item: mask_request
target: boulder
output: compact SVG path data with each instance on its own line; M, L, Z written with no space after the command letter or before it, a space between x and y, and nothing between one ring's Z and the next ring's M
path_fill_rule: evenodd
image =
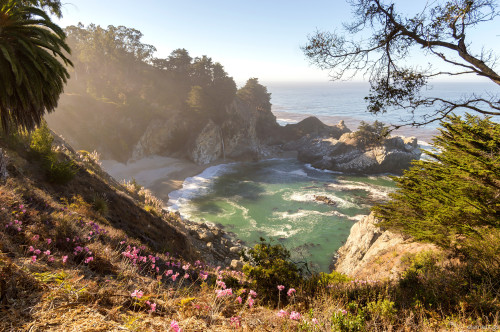
M420 158L421 152L418 146L416 138L411 138L393 137L386 139L381 143L367 146L358 144L352 133L345 133L338 139L331 137L307 138L301 139L297 147L299 160L306 163L310 163L315 168L351 173L362 173L366 174L381 173L388 173L401 174L403 170L408 168L413 160Z

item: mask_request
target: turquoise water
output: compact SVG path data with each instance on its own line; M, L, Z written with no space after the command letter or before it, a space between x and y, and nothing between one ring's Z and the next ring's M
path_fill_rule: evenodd
M292 159L275 159L251 163L238 163L211 167L198 176L186 180L183 189L171 193L169 203L184 216L195 221L222 224L226 230L233 233L248 245L253 245L262 237L282 244L291 251L294 260L307 261L314 270L321 271L328 271L334 253L346 240L353 224L369 211L374 202L386 200L388 194L395 186L388 176L367 176L351 175L321 171ZM332 206L316 201L314 195L327 196L336 203Z

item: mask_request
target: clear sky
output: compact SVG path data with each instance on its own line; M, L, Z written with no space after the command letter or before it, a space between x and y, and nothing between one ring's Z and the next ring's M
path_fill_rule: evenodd
M156 57L165 58L176 48L186 48L192 57L205 55L222 64L228 73L240 84L250 77L258 77L262 82L297 81L328 81L328 73L310 65L300 49L307 41L307 36L317 30L333 30L341 28L341 24L351 18L351 9L345 0L164 0L67 0L63 8L63 18L58 22L62 26L74 25L80 22L86 25L93 23L106 27L110 25L122 25L140 30L144 35L143 42L154 45L157 49ZM479 31L475 32L474 42L479 44L483 42L499 44L500 40L499 20L488 24ZM425 1L399 0L395 2L406 11L412 11Z

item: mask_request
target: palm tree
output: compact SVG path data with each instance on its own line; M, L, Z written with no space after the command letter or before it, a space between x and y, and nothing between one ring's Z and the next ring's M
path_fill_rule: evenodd
M30 131L40 124L43 116L46 112L51 112L56 108L59 97L69 76L65 66L72 64L66 55L71 52L65 41L65 33L60 27L53 23L49 17L43 10L33 7L22 5L19 1L11 0L0 0L0 122L4 131L9 131L10 126Z

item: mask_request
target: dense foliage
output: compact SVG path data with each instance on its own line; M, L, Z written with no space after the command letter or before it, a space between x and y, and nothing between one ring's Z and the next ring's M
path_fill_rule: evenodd
M176 49L166 58L154 58L155 47L142 41L143 34L138 30L122 26L110 26L106 28L92 24L86 26L80 25L66 27L68 43L71 47L74 66L71 72L72 78L69 82L57 113L47 118L50 127L69 139L73 145L86 150L98 150L107 157L120 160L128 159L130 153L152 120L170 120L175 123L175 137L179 136L173 148L180 149L184 148L184 143L194 137L210 121L220 125L227 117L227 110L237 97L237 87L232 77L228 76L222 65L207 56L193 57L184 49ZM245 101L253 103L253 98L258 98L259 105L270 110L270 97L264 87L258 83L257 79L253 79L250 87L248 83L245 91L252 90L256 93L243 93ZM166 147L170 154L178 151L170 151L171 147Z
M261 237L261 242L257 244L244 255L244 259L248 263L244 266L243 270L250 279L253 280L253 286L259 293L263 295L263 299L267 302L275 302L280 296L280 291L277 287L281 285L288 289L291 287L296 287L303 282L302 272L300 268L290 260L290 252L280 244L274 245L270 243L266 243Z
M389 135L389 127L383 123L379 121L375 121L375 122L371 124L361 121L357 131L353 134L358 143L365 146L369 146L374 145L381 144L385 138Z
M45 112L52 112L58 104L59 95L63 92L64 86L69 76L66 68L72 62L66 57L70 50L65 41L65 33L61 28L52 22L50 18L45 12L38 8L26 6L17 1L2 1L0 5L0 74L1 78L0 101L0 115L1 125L6 132L10 126L30 130L34 129L40 122Z
M434 140L433 146L437 149L433 152L425 152L431 159L417 161L410 170L406 171L402 177L394 178L399 190L391 195L392 200L376 208L377 213L383 220L382 225L406 233L421 241L429 241L445 248L450 248L463 253L467 247L465 240L472 239L479 241L491 235L493 230L500 230L500 124L473 116L468 115L463 119L458 116L450 116L442 125L441 133Z

